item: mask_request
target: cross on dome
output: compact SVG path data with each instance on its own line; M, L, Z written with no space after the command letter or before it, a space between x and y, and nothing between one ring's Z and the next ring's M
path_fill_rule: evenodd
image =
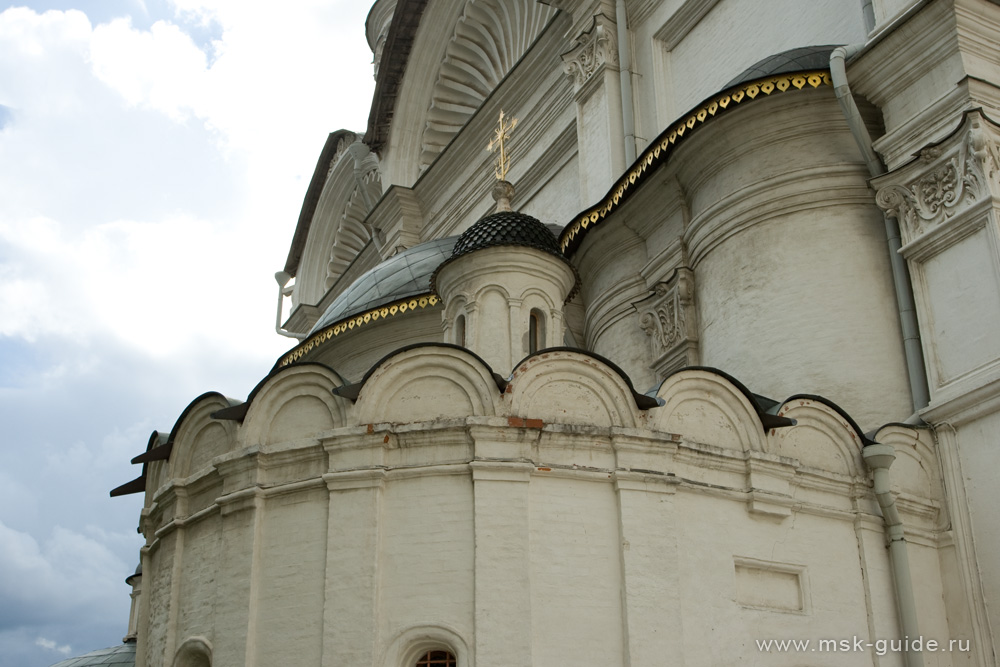
M487 148L490 152L498 151L498 156L495 162L495 174L498 181L505 181L510 165L510 159L505 147L505 141L510 138L511 133L518 123L518 118L511 119L509 123L505 123L505 114L501 108L497 127L494 131L494 136L489 142Z

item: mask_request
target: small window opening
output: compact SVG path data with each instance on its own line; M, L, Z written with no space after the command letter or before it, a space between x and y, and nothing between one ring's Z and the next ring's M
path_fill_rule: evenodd
M464 315L460 315L456 318L455 333L456 344L461 346L466 347L466 320Z
M456 667L457 663L455 656L447 651L435 650L437 651L429 651L417 660L416 667Z
M529 314L528 349L529 354L534 353L545 347L545 322L544 315L537 309L532 309Z

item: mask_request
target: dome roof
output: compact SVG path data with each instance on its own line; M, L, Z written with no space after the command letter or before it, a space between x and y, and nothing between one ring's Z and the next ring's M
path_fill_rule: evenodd
M532 216L512 210L501 210L483 217L458 236L450 256L435 269L429 281L430 289L437 292L437 275L445 266L458 258L476 251L492 247L519 247L532 248L557 257L573 271L575 282L566 300L573 298L580 288L581 282L577 269L561 251L556 234L558 227L548 226Z
M450 255L452 259L484 248L500 246L517 246L534 248L563 258L557 239L550 229L537 219L529 215L514 211L501 211L483 217L459 236Z
M450 257L457 237L448 237L415 245L384 261L361 276L333 301L310 331L310 335L351 316L413 296L426 294L431 291L430 282L432 274L439 265Z
M748 68L736 77L723 86L723 90L727 89L742 83L769 76L793 72L812 70L824 70L829 68L830 53L837 47L834 45L818 45L792 49L766 57Z
M117 646L109 648L99 649L83 655L58 662L51 667L87 667L99 665L106 667L134 667L136 660L136 642L128 642Z

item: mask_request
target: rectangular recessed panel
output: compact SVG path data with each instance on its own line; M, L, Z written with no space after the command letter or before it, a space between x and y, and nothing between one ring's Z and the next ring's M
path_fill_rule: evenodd
M782 611L801 612L805 611L804 598L801 579L801 570L795 566L790 566L738 559L735 561L736 599L739 604L749 607Z

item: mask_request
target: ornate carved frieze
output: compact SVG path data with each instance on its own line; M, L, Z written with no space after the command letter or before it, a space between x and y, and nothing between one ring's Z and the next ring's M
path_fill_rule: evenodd
M876 201L879 207L898 219L904 243L910 243L944 224L963 211L1000 192L1000 146L998 128L978 111L967 113L962 128L942 143L921 150L918 160L874 181L877 190Z
M577 88L582 86L604 65L618 67L618 51L615 22L602 14L597 14L593 19L590 29L577 37L577 46L572 50L561 56L564 63L564 71L572 77Z
M650 366L660 379L683 367L698 365L697 319L694 300L694 276L690 269L682 267L675 270L668 280L654 285L652 296L633 304L639 316L639 325L649 339L652 362Z

